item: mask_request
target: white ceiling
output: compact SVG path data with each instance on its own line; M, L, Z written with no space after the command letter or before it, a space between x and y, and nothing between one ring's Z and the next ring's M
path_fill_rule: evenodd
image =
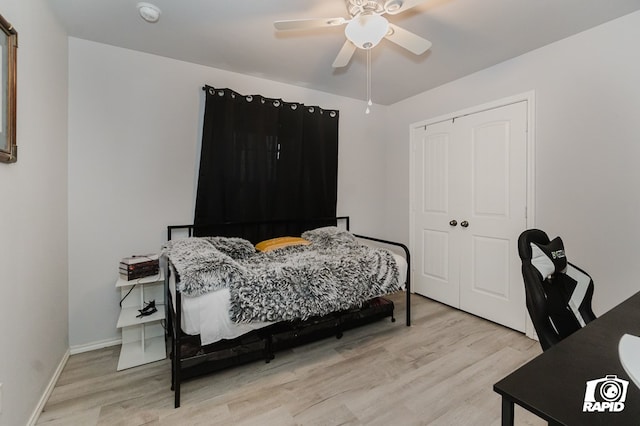
M152 24L144 22L137 13L137 0L47 0L71 36L291 84L358 99L366 99L366 53L358 50L349 65L341 70L330 67L345 40L344 26L282 33L274 30L273 21L305 18L348 17L344 0L149 0L163 11L159 22ZM613 19L640 9L640 0L430 0L404 13L388 17L389 21L431 41L434 45L426 54L416 56L384 39L372 52L373 102L388 105ZM215 86L215 81L203 82Z

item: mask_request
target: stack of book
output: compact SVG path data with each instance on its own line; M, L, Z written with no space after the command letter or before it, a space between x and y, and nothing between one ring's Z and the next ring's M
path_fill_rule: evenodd
M136 255L122 259L119 265L119 271L121 278L128 281L158 274L159 270L159 259L157 254L151 254L149 255Z

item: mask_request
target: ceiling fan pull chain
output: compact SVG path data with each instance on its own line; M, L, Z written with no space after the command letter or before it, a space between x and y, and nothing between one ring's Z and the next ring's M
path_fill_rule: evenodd
M367 54L366 73L367 95L367 107L365 111L366 115L370 113L370 107L372 106L371 93L371 49L366 50Z

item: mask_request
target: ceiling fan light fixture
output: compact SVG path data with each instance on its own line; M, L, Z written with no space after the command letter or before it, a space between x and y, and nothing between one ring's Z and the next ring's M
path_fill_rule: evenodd
M161 14L161 10L156 6L150 3L142 2L137 3L137 7L139 14L146 22L153 23L157 22L159 19Z
M345 29L345 35L356 47L363 49L370 49L374 47L384 38L388 31L389 27L387 19L379 15L373 14L362 14L350 20Z

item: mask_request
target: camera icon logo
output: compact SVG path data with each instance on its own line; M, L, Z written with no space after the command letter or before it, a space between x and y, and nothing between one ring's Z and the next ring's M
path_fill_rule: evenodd
M589 381L586 382L586 387L583 408L583 412L619 412L623 410L628 388L628 381L620 379L615 375L608 375L602 378Z

